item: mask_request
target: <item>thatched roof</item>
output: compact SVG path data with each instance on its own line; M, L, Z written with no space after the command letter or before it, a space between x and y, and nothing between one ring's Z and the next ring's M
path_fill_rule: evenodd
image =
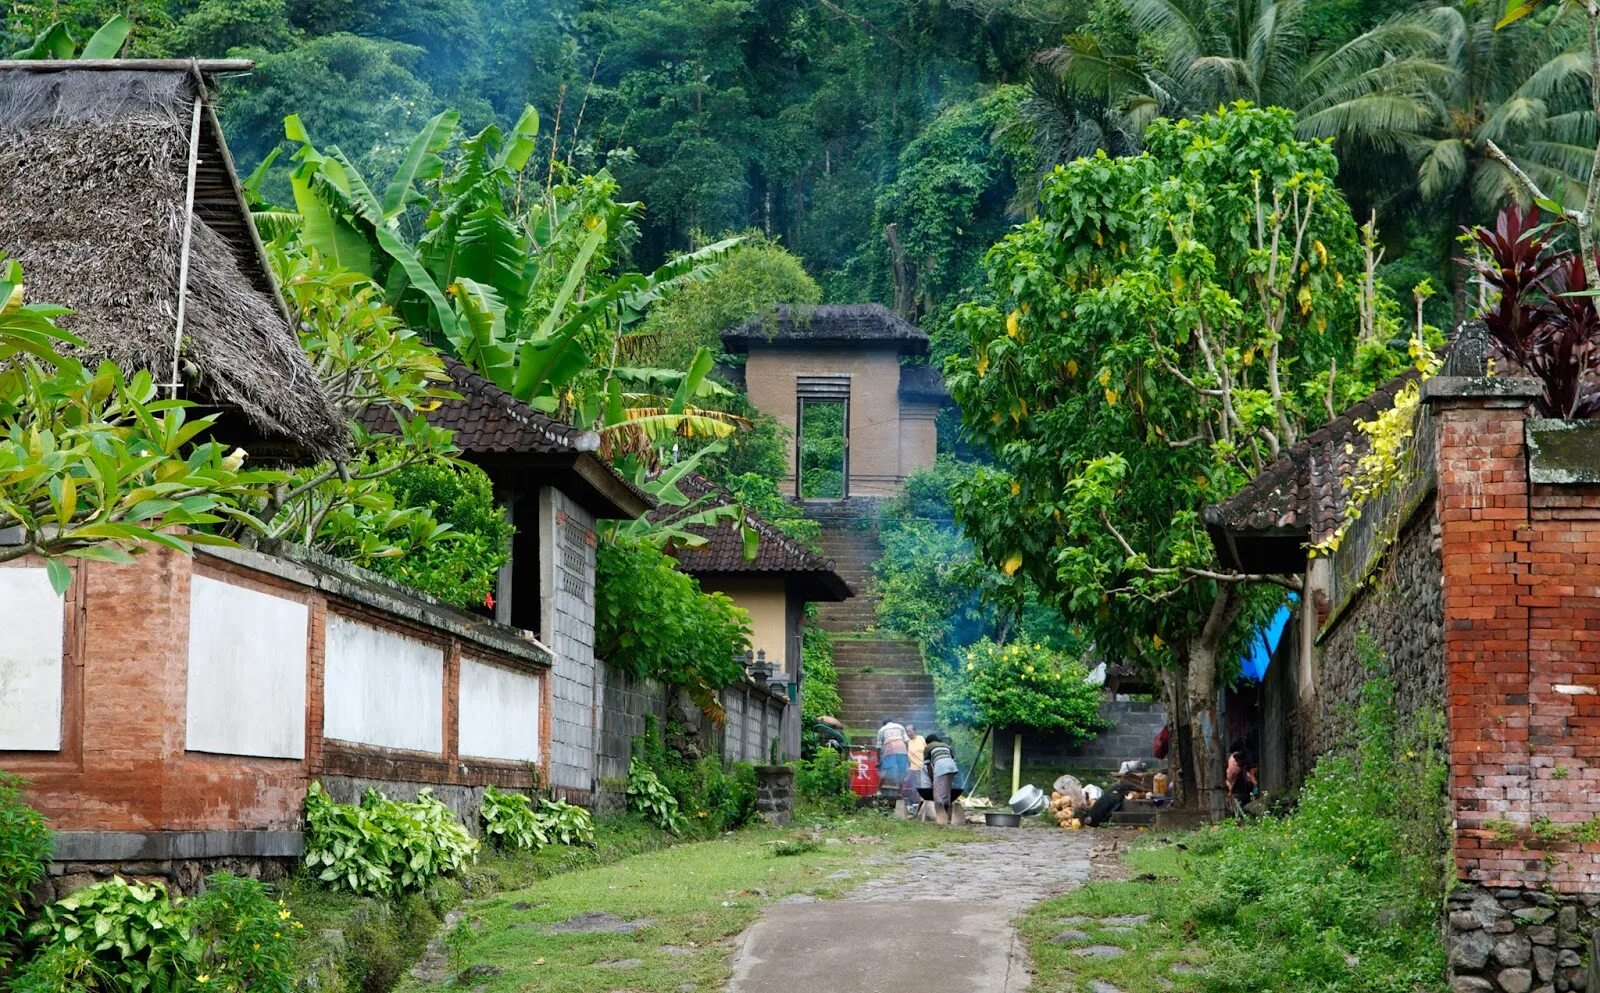
M927 365L902 365L900 371L898 395L903 400L941 403L950 398L939 368Z
M197 93L203 101L180 367L182 394L199 403L241 413L259 435L317 457L337 455L348 447L348 428L306 359L268 271L200 74L194 65L132 61L68 68L62 63L0 63L0 251L23 263L31 300L58 303L74 310L59 323L82 340L86 359L111 359L127 371L148 369L159 384L171 381L185 215L192 116Z
M780 305L722 334L724 346L731 353L746 352L753 345L824 345L833 347L870 348L893 347L903 354L922 354L928 350L929 340L926 334L881 304L815 305Z

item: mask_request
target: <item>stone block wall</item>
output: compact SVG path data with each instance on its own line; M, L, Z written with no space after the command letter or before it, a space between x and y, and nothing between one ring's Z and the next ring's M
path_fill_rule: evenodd
M1539 890L1469 887L1454 890L1447 899L1452 993L1563 993L1586 990L1585 952L1590 936L1600 924L1600 892L1565 900Z
M1365 564L1369 579L1343 604L1339 604L1319 636L1316 664L1316 711L1289 722L1297 741L1291 749L1291 780L1303 781L1316 757L1346 742L1362 685L1374 676L1368 655L1374 650L1387 668L1394 688L1396 707L1403 722L1427 714L1443 714L1445 703L1443 584L1438 523L1430 492L1376 561ZM1424 421L1421 430L1432 428Z

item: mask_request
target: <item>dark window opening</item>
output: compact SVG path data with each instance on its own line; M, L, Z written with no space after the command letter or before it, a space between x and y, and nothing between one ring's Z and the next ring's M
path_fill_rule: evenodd
M516 627L538 634L541 628L542 602L540 579L542 566L539 537L539 508L538 497L535 493L519 495L512 508L513 523L516 529L512 541L509 623Z

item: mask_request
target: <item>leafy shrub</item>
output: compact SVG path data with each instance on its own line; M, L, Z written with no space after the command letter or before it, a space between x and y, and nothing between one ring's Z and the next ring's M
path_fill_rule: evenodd
M801 691L802 707L802 755L809 756L818 750L819 741L814 725L818 718L825 715L837 715L842 709L842 699L838 690L838 675L832 638L829 632L816 622L809 620L804 625L802 644L802 670L804 678Z
M433 520L450 528L440 539L398 556L374 558L368 565L376 572L456 606L471 609L484 606L495 585L500 568L507 562L513 529L495 500L492 483L484 470L469 464L434 460L403 467L381 478L379 486L393 496L396 507L427 508Z
M24 802L22 794L23 780L0 772L0 974L4 973L12 960L16 941L21 937L23 899L33 886L44 876L51 849L50 834L41 815Z
M533 850L548 844L549 840L533 808L531 799L525 794L502 791L490 785L485 787L480 807L480 817L486 838L496 847L520 850Z
M191 919L200 975L209 977L210 987L240 993L288 993L293 988L292 959L294 933L303 927L281 900L273 900L260 883L223 872L209 877L206 891L182 906Z
M555 842L564 845L594 846L596 842L594 821L590 812L583 807L558 800L542 799L536 817L546 836Z
M1059 733L1074 741L1089 737L1107 725L1099 713L1101 689L1085 681L1087 671L1077 659L1038 643L1001 645L985 638L966 650L960 667L938 686L938 703L942 719L949 723L975 727L1025 728Z
M715 692L743 677L742 664L734 657L749 641L748 615L723 594L702 592L697 581L677 569L673 558L645 541L620 536L602 544L598 552L595 615L596 655L637 676L654 678L686 689L701 707L716 707Z
M1437 920L1452 874L1442 715L1431 713L1402 726L1395 713L1392 684L1382 672L1363 686L1351 744L1321 758L1301 793L1293 815L1210 829L1189 840L1190 872L1181 905L1188 922L1181 926L1209 944L1225 942L1211 957L1219 963L1206 988L1224 990L1258 989L1261 976L1273 976L1275 990L1401 993L1438 988L1446 966Z
M833 749L820 749L810 758L796 764L795 789L797 798L804 804L814 807L826 814L844 814L856 808L855 797L850 788L852 769L850 759Z
M637 755L630 759L627 793L629 808L638 812L661 829L675 834L682 833L686 827L677 799L654 772L640 761Z
M479 846L449 808L424 789L413 802L393 801L369 789L358 806L335 803L315 781L307 793L305 865L322 881L363 894L392 895L423 888L436 877L457 872L471 861Z
M487 785L480 808L480 814L486 836L498 847L519 850L533 850L554 842L566 845L591 845L595 842L592 816L584 808L563 802L540 799L536 808L532 798L524 794L502 791Z
M172 900L161 886L131 883L119 877L78 891L46 907L28 933L39 945L38 953L14 978L15 993L165 993L170 990L212 989L237 993L286 993L292 989L292 943L299 924L281 902L272 900L260 883L221 872L207 879L207 892L191 901Z
M632 759L661 782L666 792L677 802L684 827L708 835L739 828L753 820L756 814L757 785L754 766L748 763L733 763L726 766L716 756L706 756L693 762L665 744L666 740L687 737L676 721L670 722L664 736L654 718L648 718L644 734L633 740Z
M793 857L819 850L822 846L821 842L813 838L807 837L784 838L772 847L772 854L776 857Z

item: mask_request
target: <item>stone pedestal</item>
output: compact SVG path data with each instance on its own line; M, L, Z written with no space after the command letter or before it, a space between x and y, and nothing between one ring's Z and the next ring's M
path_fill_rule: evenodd
M794 770L791 765L757 766L757 810L763 820L773 826L786 826L791 822L793 812Z

